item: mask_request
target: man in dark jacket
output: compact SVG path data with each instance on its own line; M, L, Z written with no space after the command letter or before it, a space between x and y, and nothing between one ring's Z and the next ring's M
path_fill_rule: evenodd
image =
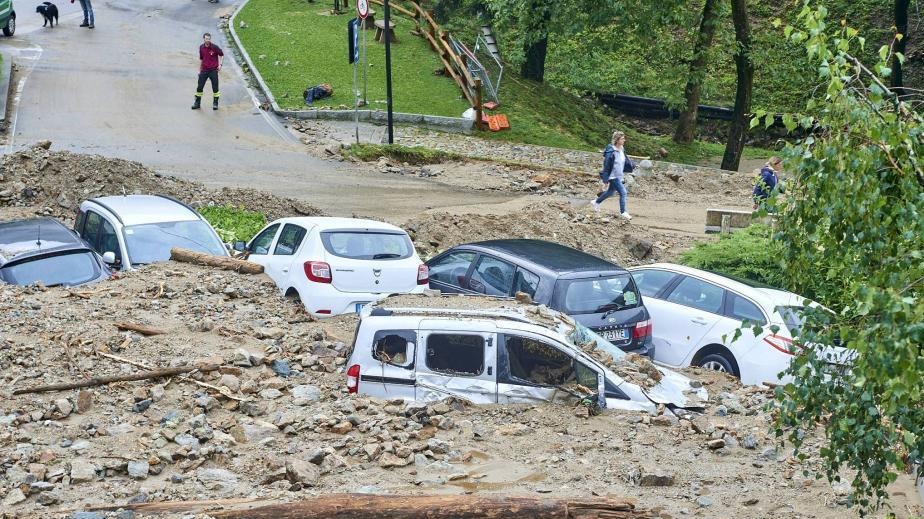
M776 188L779 181L777 169L781 167L781 158L773 156L760 171L760 176L753 189L754 209L757 210L759 206L769 198Z
M207 80L210 80L213 93L213 110L217 110L220 96L218 74L221 69L223 58L223 52L221 48L211 42L211 33L203 33L203 42L199 48L200 70L194 103L191 108L195 110L200 108L204 86Z

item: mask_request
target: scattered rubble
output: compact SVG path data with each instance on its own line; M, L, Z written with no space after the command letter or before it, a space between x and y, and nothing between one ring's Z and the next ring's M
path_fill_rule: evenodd
M768 431L770 417L762 410L772 394L760 388L743 388L728 376L693 368L686 373L703 383L712 396L704 413L677 417L607 411L597 416L576 417L571 407L548 405L471 406L460 400L437 402L384 401L346 393L343 371L356 321L355 315L316 321L281 296L269 279L177 262L149 266L102 284L92 298L73 297L73 289L1 286L0 294L0 517L62 517L61 510L80 510L92 515L93 505L125 506L129 503L239 497L293 501L309 493L364 492L404 494L468 492L572 498L593 493L636 497L641 505L675 517L711 504L739 517L844 517L850 500L813 476L820 468L816 456L800 463L788 449L778 449ZM103 376L112 376L170 367L199 367L184 375L48 393L12 395L12 389ZM158 328L164 334L147 336L113 327L116 322L135 322ZM417 297L413 304L457 305L461 298ZM810 445L817 447L823 438L810 434ZM722 405L730 412L721 417L714 412Z
M504 215L486 214L468 214L426 213L408 222L404 226L414 241L421 256L427 258L458 244L494 239L525 238L549 240L581 250L625 266L660 261L669 261L692 246L693 238L651 229L605 213L593 213L582 207L575 207L566 202L535 203L521 210Z
M158 173L137 162L92 155L76 154L64 151L50 151L51 141L42 141L32 146L4 156L0 165L0 221L35 216L52 216L72 223L80 202L91 197L121 194L163 194L175 197L194 206L228 204L266 213L268 220L294 215L312 216L321 214L319 210L299 200L278 197L251 189L229 188L214 190L205 187L201 184Z

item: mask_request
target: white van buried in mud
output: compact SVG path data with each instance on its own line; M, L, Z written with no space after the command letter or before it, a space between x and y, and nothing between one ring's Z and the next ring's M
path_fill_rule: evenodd
M708 396L701 384L675 372L655 366L646 358L625 353L568 316L541 306L475 296L453 296L431 297L406 295L393 297L366 307L361 314L352 351L347 364L348 391L378 397L422 401L440 400L449 396L461 397L476 404L557 402L580 403L596 409L613 408L655 413L660 403L672 409L701 409Z

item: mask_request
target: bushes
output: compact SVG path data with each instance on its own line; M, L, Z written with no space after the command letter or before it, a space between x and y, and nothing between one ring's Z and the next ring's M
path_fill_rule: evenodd
M344 150L344 155L366 161L374 161L381 157L386 157L399 162L404 162L414 165L418 165L439 163L459 158L457 155L439 150L416 146L391 145L385 144L355 144Z
M262 213L234 207L230 206L216 206L200 207L197 211L214 227L222 241L230 243L249 240L266 225L266 216Z
M786 290L788 286L779 258L781 257L779 244L773 241L769 227L761 224L754 224L744 230L720 236L717 241L701 242L681 256L681 263L688 266L761 283Z

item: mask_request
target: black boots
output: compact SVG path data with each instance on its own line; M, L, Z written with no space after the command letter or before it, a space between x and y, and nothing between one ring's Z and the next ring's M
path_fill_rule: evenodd
M219 99L218 97L214 97L213 100L213 107L212 105L213 110L218 110Z
M195 96L194 104L192 105L191 109L195 110L200 109L201 105L201 96Z

